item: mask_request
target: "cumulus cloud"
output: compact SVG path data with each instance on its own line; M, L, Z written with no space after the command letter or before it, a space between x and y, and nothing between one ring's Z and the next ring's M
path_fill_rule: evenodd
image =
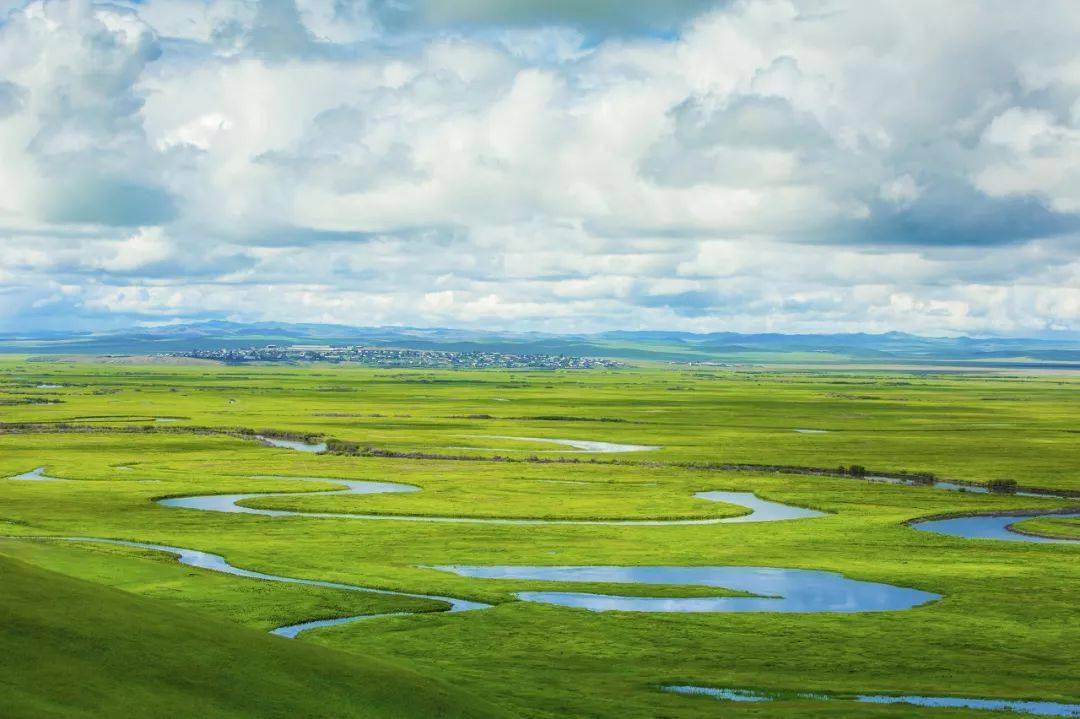
M0 327L38 324L49 313L92 324L151 317L203 317L582 330L618 327L818 331L845 329L1018 333L1077 329L1080 324L1080 83L1079 20L1068 0L1040 2L1037 13L992 5L789 0L614 2L303 0L33 0L10 4L0 28L0 297Z
M1037 196L1053 209L1062 213L1080 213L1080 99L1073 106L1070 121L1059 123L1049 111L1016 107L1011 108L994 118L980 138L989 161L975 176L976 186L991 196Z
M11 189L9 211L31 222L66 224L140 225L166 222L176 214L173 199L161 183L162 159L149 147L139 114L145 97L137 85L147 64L159 58L160 49L153 31L132 12L80 2L64 3L37 1L11 13L0 29L0 67L7 90L6 112L0 128L0 142L5 160L0 176L3 186Z

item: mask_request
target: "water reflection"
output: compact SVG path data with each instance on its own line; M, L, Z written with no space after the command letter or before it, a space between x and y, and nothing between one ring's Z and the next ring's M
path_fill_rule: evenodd
M64 481L59 478L48 476L44 474L46 468L43 466L21 474L9 477L7 479L16 480L47 481Z
M303 452L312 453L318 453L325 452L327 448L326 443L317 443L313 444L297 441L273 438L257 435L256 438L265 444L275 447L290 449Z
M521 600L600 611L675 612L850 612L903 610L938 599L941 595L887 584L849 579L838 573L811 570L758 567L715 566L705 567L621 566L468 566L454 565L433 568L472 578L595 583L662 585L689 585L724 588L758 595L753 597L716 597L666 598L612 595L575 592L527 591L516 594Z
M531 442L556 444L570 447L584 453L611 453L648 451L660 449L660 447L651 445L621 444L608 442L574 439L526 437L518 436L484 435L489 438Z

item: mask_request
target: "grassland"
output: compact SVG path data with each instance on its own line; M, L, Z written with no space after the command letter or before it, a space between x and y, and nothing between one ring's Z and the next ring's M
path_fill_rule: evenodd
M0 361L0 477L42 467L65 482L0 481L0 558L4 558L3 600L29 629L0 634L5 656L16 656L35 635L83 618L92 627L65 632L106 647L129 612L141 612L138 652L154 659L136 672L125 661L99 663L88 649L67 665L60 643L43 642L36 660L4 675L13 687L4 716L93 715L92 700L55 695L47 671L92 674L93 692L118 702L160 691L153 708L186 701L175 679L219 636L228 637L219 655L242 663L215 683L210 662L198 681L219 689L239 681L240 703L207 692L201 716L272 716L283 707L302 715L364 716L504 713L527 717L910 716L910 708L789 701L757 706L675 696L655 690L659 684L682 683L843 693L872 691L1080 701L1079 547L957 539L914 531L905 522L932 515L1070 506L1064 500L959 493L871 483L848 477L769 471L723 471L717 465L832 467L856 464L881 472L914 471L973 482L1010 478L1025 486L1080 491L1080 380L1069 377L850 372L820 373L670 369L571 373L378 371L343 368L101 366ZM821 569L942 594L942 600L913 610L870 614L600 614L515 601L514 591L569 588L553 583L470 579L425 568L442 564L723 564ZM291 481L288 476L382 480L415 484L422 492L369 496L295 496L254 499L255 506L323 511L456 516L564 518L692 518L733 516L740 508L693 498L694 491L751 490L767 499L828 511L829 516L788 522L689 526L530 526L261 517L165 508L152 500L173 495L331 489L334 485ZM491 609L448 616L430 601L265 583L186 568L159 553L33 538L74 534L188 546L225 555L236 567L489 602ZM225 433L240 428L332 437L411 457L305 455ZM263 634L268 627L320 617L397 611L423 612L313 631L292 642ZM497 436L576 438L662 446L648 453L599 455ZM619 593L688 596L699 589L619 586ZM919 716L994 716L986 712L920 709ZM72 617L69 607L91 605L101 616ZM1040 530L1066 519L1024 521ZM285 682L278 679L298 663L306 667ZM182 653L162 649L182 640ZM309 711L325 697L325 713Z
M1041 517L1017 523L1016 528L1020 532L1033 534L1039 536L1073 539L1080 540L1080 519L1072 518Z
M130 584L127 592L75 579L0 555L0 612L4 619L0 631L0 715L7 717L224 717L367 716L371 717L432 716L454 717L499 716L498 712L477 699L385 660L329 650L255 633L208 613L141 598Z

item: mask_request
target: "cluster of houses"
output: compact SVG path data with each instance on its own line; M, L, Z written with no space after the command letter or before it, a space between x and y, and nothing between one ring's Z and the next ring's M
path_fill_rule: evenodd
M623 367L623 363L608 359L543 354L509 353L490 351L460 351L376 348L356 346L307 345L268 345L261 347L198 349L172 355L177 356L220 361L231 364L255 362L318 362L349 363L382 367L459 368L463 369L482 368L586 369Z

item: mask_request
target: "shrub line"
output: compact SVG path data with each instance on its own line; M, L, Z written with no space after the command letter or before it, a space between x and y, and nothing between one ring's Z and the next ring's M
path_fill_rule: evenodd
M502 455L486 456L391 450L333 438L320 434L271 429L227 428L188 425L172 426L148 425L130 426L95 426L66 423L0 423L0 435L22 433L72 433L191 434L256 439L260 436L310 443L323 439L327 446L325 454L344 456L415 460L544 464L601 465L648 467L668 467L704 471L769 472L813 476L864 478L872 475L930 485L936 480L935 476L927 472L876 472L859 465L830 468L797 465L709 462L669 462L567 457L543 457L536 455L513 457ZM1054 489L1013 484L1009 487L1022 491L1067 497L1080 497L1080 490ZM993 488L995 482L984 484L963 480L947 480L953 483L976 488Z

